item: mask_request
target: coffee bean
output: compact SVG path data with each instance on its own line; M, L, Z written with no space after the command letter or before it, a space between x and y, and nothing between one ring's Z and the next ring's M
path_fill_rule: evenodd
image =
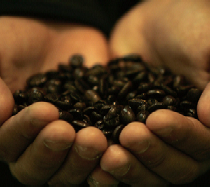
M83 66L84 60L83 56L80 54L74 54L76 55L71 55L73 56L69 59L69 63L70 67L75 68L79 68Z
M136 116L137 121L144 123L145 123L148 116L149 116L149 112L147 111L140 111Z
M135 120L135 115L133 111L130 106L126 105L121 111L121 119L122 123L126 125L131 122Z
M69 123L71 123L73 119L73 115L70 113L66 111L61 111L60 109L59 114L59 119L61 119L68 122Z
M13 94L15 102L12 115L15 115L26 107L36 102L42 101L49 102L56 106L59 111L59 118L68 122L74 127L76 132L83 128L90 126L94 126L102 131L109 141L111 138L114 143L119 143L119 136L124 126L136 120L146 124L146 120L151 113L159 109L166 109L177 112L183 115L192 117L198 119L196 108L202 91L187 82L184 76L172 74L169 70L162 67L151 67L144 62L139 55L134 54L128 55L111 60L104 66L97 64L89 68L84 66L84 57L80 54L75 54L69 60L69 64L64 62L59 62L56 70L51 70L44 73L38 73L28 78L26 82L26 86L24 90L16 90Z
M42 86L46 83L47 79L47 75L43 73L40 73L33 75L27 79L27 85L29 88L36 87L44 87Z
M124 125L120 125L116 127L113 131L112 135L112 139L114 143L119 144L120 142L119 143L119 138L120 134L125 126Z

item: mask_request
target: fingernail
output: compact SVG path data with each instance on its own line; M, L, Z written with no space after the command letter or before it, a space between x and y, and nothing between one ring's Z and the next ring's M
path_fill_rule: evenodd
M118 185L118 183L114 184L102 184L94 179L92 176L89 176L87 181L90 187L107 187L105 186L110 187L117 187Z
M127 174L130 169L131 165L130 164L126 164L126 165L120 167L109 171L106 171L114 175L119 176L123 176Z
M45 142L43 142L46 147L54 151L63 151L71 147L72 143L68 143L59 141L45 140L43 141Z
M156 132L154 133L163 137L167 137L170 136L173 129L170 127L167 127L165 128L154 131Z
M90 160L94 160L100 157L101 157L102 153L95 149L90 147L80 146L82 145L77 145L76 144L75 149L79 156L85 159Z

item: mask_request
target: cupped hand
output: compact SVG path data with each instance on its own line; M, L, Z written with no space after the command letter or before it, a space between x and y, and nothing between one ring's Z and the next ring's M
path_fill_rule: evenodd
M209 1L205 0L198 1L194 0L185 1L167 0L158 1L156 0L149 0L138 4L126 14L121 19L116 25L111 35L110 46L113 56L117 56L124 55L128 53L139 53L145 61L152 65L163 65L169 68L173 73L185 75L191 82L202 89L204 88L210 79L209 69L210 65L210 37L209 33L210 25L210 8Z
M137 53L141 55L143 59L151 65L162 65L169 68L172 72L186 76L192 83L202 89L205 89L199 101L197 109L199 120L189 117L167 110L159 110L151 114L146 121L146 125L142 123L136 122L129 124L124 128L120 136L120 141L121 145L111 145L107 150L103 156L100 163L100 170L116 179L132 186L167 186L171 183L176 184L183 184L191 182L206 172L210 169L210 146L209 115L210 109L208 105L210 88L208 83L209 79L209 53L210 45L209 31L209 2L205 0L199 1L174 1L164 0L162 1L153 0L140 3L126 14L122 18L116 25L111 36L110 46L113 57L124 55L131 53ZM93 172L92 177L96 183L106 184L101 176Z
M100 157L107 147L107 142L105 136L98 129L91 127L82 130L76 133L72 126L66 122L59 119L58 109L49 103L39 102L27 107L16 115L11 117L14 104L12 93L17 89L23 89L27 78L34 73L41 72L57 68L58 63L68 63L69 58L72 54L79 53L85 56L85 66L91 66L95 63L104 63L108 61L107 43L103 35L95 29L87 26L36 20L27 18L15 17L0 17L0 38L1 42L0 47L0 74L1 78L0 83L0 103L1 107L0 112L0 159L8 163L12 173L21 183L29 185L41 185L47 182L51 185L56 186L69 186L82 183L93 169L98 163Z

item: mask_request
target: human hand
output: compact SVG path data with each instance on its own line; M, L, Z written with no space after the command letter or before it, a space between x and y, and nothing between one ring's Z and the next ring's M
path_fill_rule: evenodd
M169 68L173 73L184 75L195 85L204 90L204 88L210 79L209 70L209 66L210 38L209 34L210 20L210 6L208 0L203 0L199 1L193 0L186 1L166 0L159 1L155 0L150 0L138 4L132 9L118 22L113 31L110 42L110 45L113 56L119 56L131 53L139 53L145 61L152 65L162 65Z
M209 144L209 121L208 117L209 109L208 102L209 84L200 99L198 105L198 113L199 121L168 110L159 110L151 114L146 121L146 125L138 122L134 122L126 126L123 130L120 136L120 141L121 145L111 145L102 157L100 165L100 172L106 174L110 174L117 179L133 186L166 186L170 183L177 184L184 184L192 181L210 169ZM132 53L139 53L145 61L152 65L163 65L169 68L175 73L184 75L194 84L202 89L206 86L209 79L209 36L208 31L209 21L209 7L206 1L159 1L151 0L140 4L135 7L119 21L114 30L110 43L112 53L114 57ZM92 178L102 184L105 184L103 177L93 172Z
M76 53L81 53L86 58L85 66L91 66L95 63L101 62L104 63L108 61L107 44L102 34L96 30L92 28L80 25L65 24L14 17L0 17L0 58L1 68L0 73L1 77L0 84L0 102L1 106L0 113L0 159L8 163L12 173L21 183L29 185L41 185L47 182L51 185L57 186L76 184L82 183L93 168L98 164L99 158L105 150L107 146L107 141L103 134L97 129L92 127L81 130L76 134L72 126L65 122L58 119L59 115L56 107L48 103L42 102L36 103L26 108L14 116L10 117L14 106L14 102L12 94L15 90L24 88L26 80L29 76L38 72L43 72L48 70L57 68L58 62L67 63L70 56Z

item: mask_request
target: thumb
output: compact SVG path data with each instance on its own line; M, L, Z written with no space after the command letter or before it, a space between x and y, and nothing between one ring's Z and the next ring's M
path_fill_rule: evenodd
M132 9L128 12L118 21L116 25L112 31L110 38L109 45L111 56L113 58L126 55L131 53L140 54L142 58L145 62L149 60L149 49L148 42L146 42L146 38L143 35L144 21L145 23L144 15L145 3L139 3Z

